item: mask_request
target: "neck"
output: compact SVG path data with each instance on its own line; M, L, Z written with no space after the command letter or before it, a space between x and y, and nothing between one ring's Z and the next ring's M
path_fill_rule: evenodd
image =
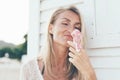
M55 68L56 67L61 67L61 68L66 66L66 61L67 63L66 59L67 61L68 52L68 48L66 47L64 47L58 44L54 44L53 46L55 46L53 48L55 53L54 64L53 62Z

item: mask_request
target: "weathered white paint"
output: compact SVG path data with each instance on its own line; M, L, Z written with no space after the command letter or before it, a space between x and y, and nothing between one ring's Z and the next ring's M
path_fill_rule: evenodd
M97 80L120 80L120 69L95 69L97 76Z
M68 6L74 4L83 3L85 1L83 0L72 0L66 1L68 0L61 0L63 1L59 0L45 0L41 2L41 5L40 9L42 10L46 10L57 7L64 6Z
M106 57L108 56L105 57L101 56L103 57L99 56L101 57L90 57L92 65L95 67L93 68L107 68L105 69L109 68L107 69L111 68L116 69L120 69L120 63L119 65L120 61L120 57Z
M113 48L98 48L94 49L96 48L92 49L87 49L87 52L90 57L107 57L105 56L112 57L120 57L120 47L115 47Z
M91 48L109 47L120 47L120 29L119 31L120 27L119 21L120 17L120 10L118 10L118 7L120 7L119 2L120 4L120 1L118 0L94 0L94 5L95 3L94 7L95 15L95 29L93 33L94 33L94 34L93 38L88 40L89 46Z

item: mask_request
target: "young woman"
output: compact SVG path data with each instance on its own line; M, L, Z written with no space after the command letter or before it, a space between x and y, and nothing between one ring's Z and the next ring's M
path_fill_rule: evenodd
M22 70L21 80L96 80L96 76L94 71L91 65L89 58L86 53L85 49L84 38L85 38L84 31L84 25L79 12L77 8L73 7L68 7L70 8L61 8L55 11L52 16L49 23L48 27L47 40L46 44L42 50L41 49L41 54L43 54L36 59L29 61L27 64L23 65ZM77 50L76 52L75 46L73 42L73 38L71 34L72 33L74 29L77 29L81 32L82 36L81 45L82 47L79 52Z

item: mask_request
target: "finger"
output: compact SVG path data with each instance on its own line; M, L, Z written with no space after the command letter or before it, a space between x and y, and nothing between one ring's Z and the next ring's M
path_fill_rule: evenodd
M81 48L80 50L83 54L85 51L85 49Z
M71 41L67 41L68 44L75 49L75 46L73 42Z
M76 61L72 58L69 58L69 60L76 68L77 66L76 65Z
M71 52L69 52L69 56L72 58L76 56Z
M75 54L76 53L78 52L73 48L71 46L69 49L71 52Z
M79 53L81 53L77 55L87 55L85 51L85 49L81 48L81 49Z
M81 55L82 52L81 51L79 52L75 51L77 50L71 47L68 49L73 53L79 55Z
M73 59L73 58L69 58L69 60L72 64L74 60Z

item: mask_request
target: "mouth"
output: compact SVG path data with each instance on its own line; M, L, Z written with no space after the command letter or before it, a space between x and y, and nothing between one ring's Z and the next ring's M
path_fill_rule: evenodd
M70 35L65 35L63 36L67 37L68 40L72 40L74 38Z

